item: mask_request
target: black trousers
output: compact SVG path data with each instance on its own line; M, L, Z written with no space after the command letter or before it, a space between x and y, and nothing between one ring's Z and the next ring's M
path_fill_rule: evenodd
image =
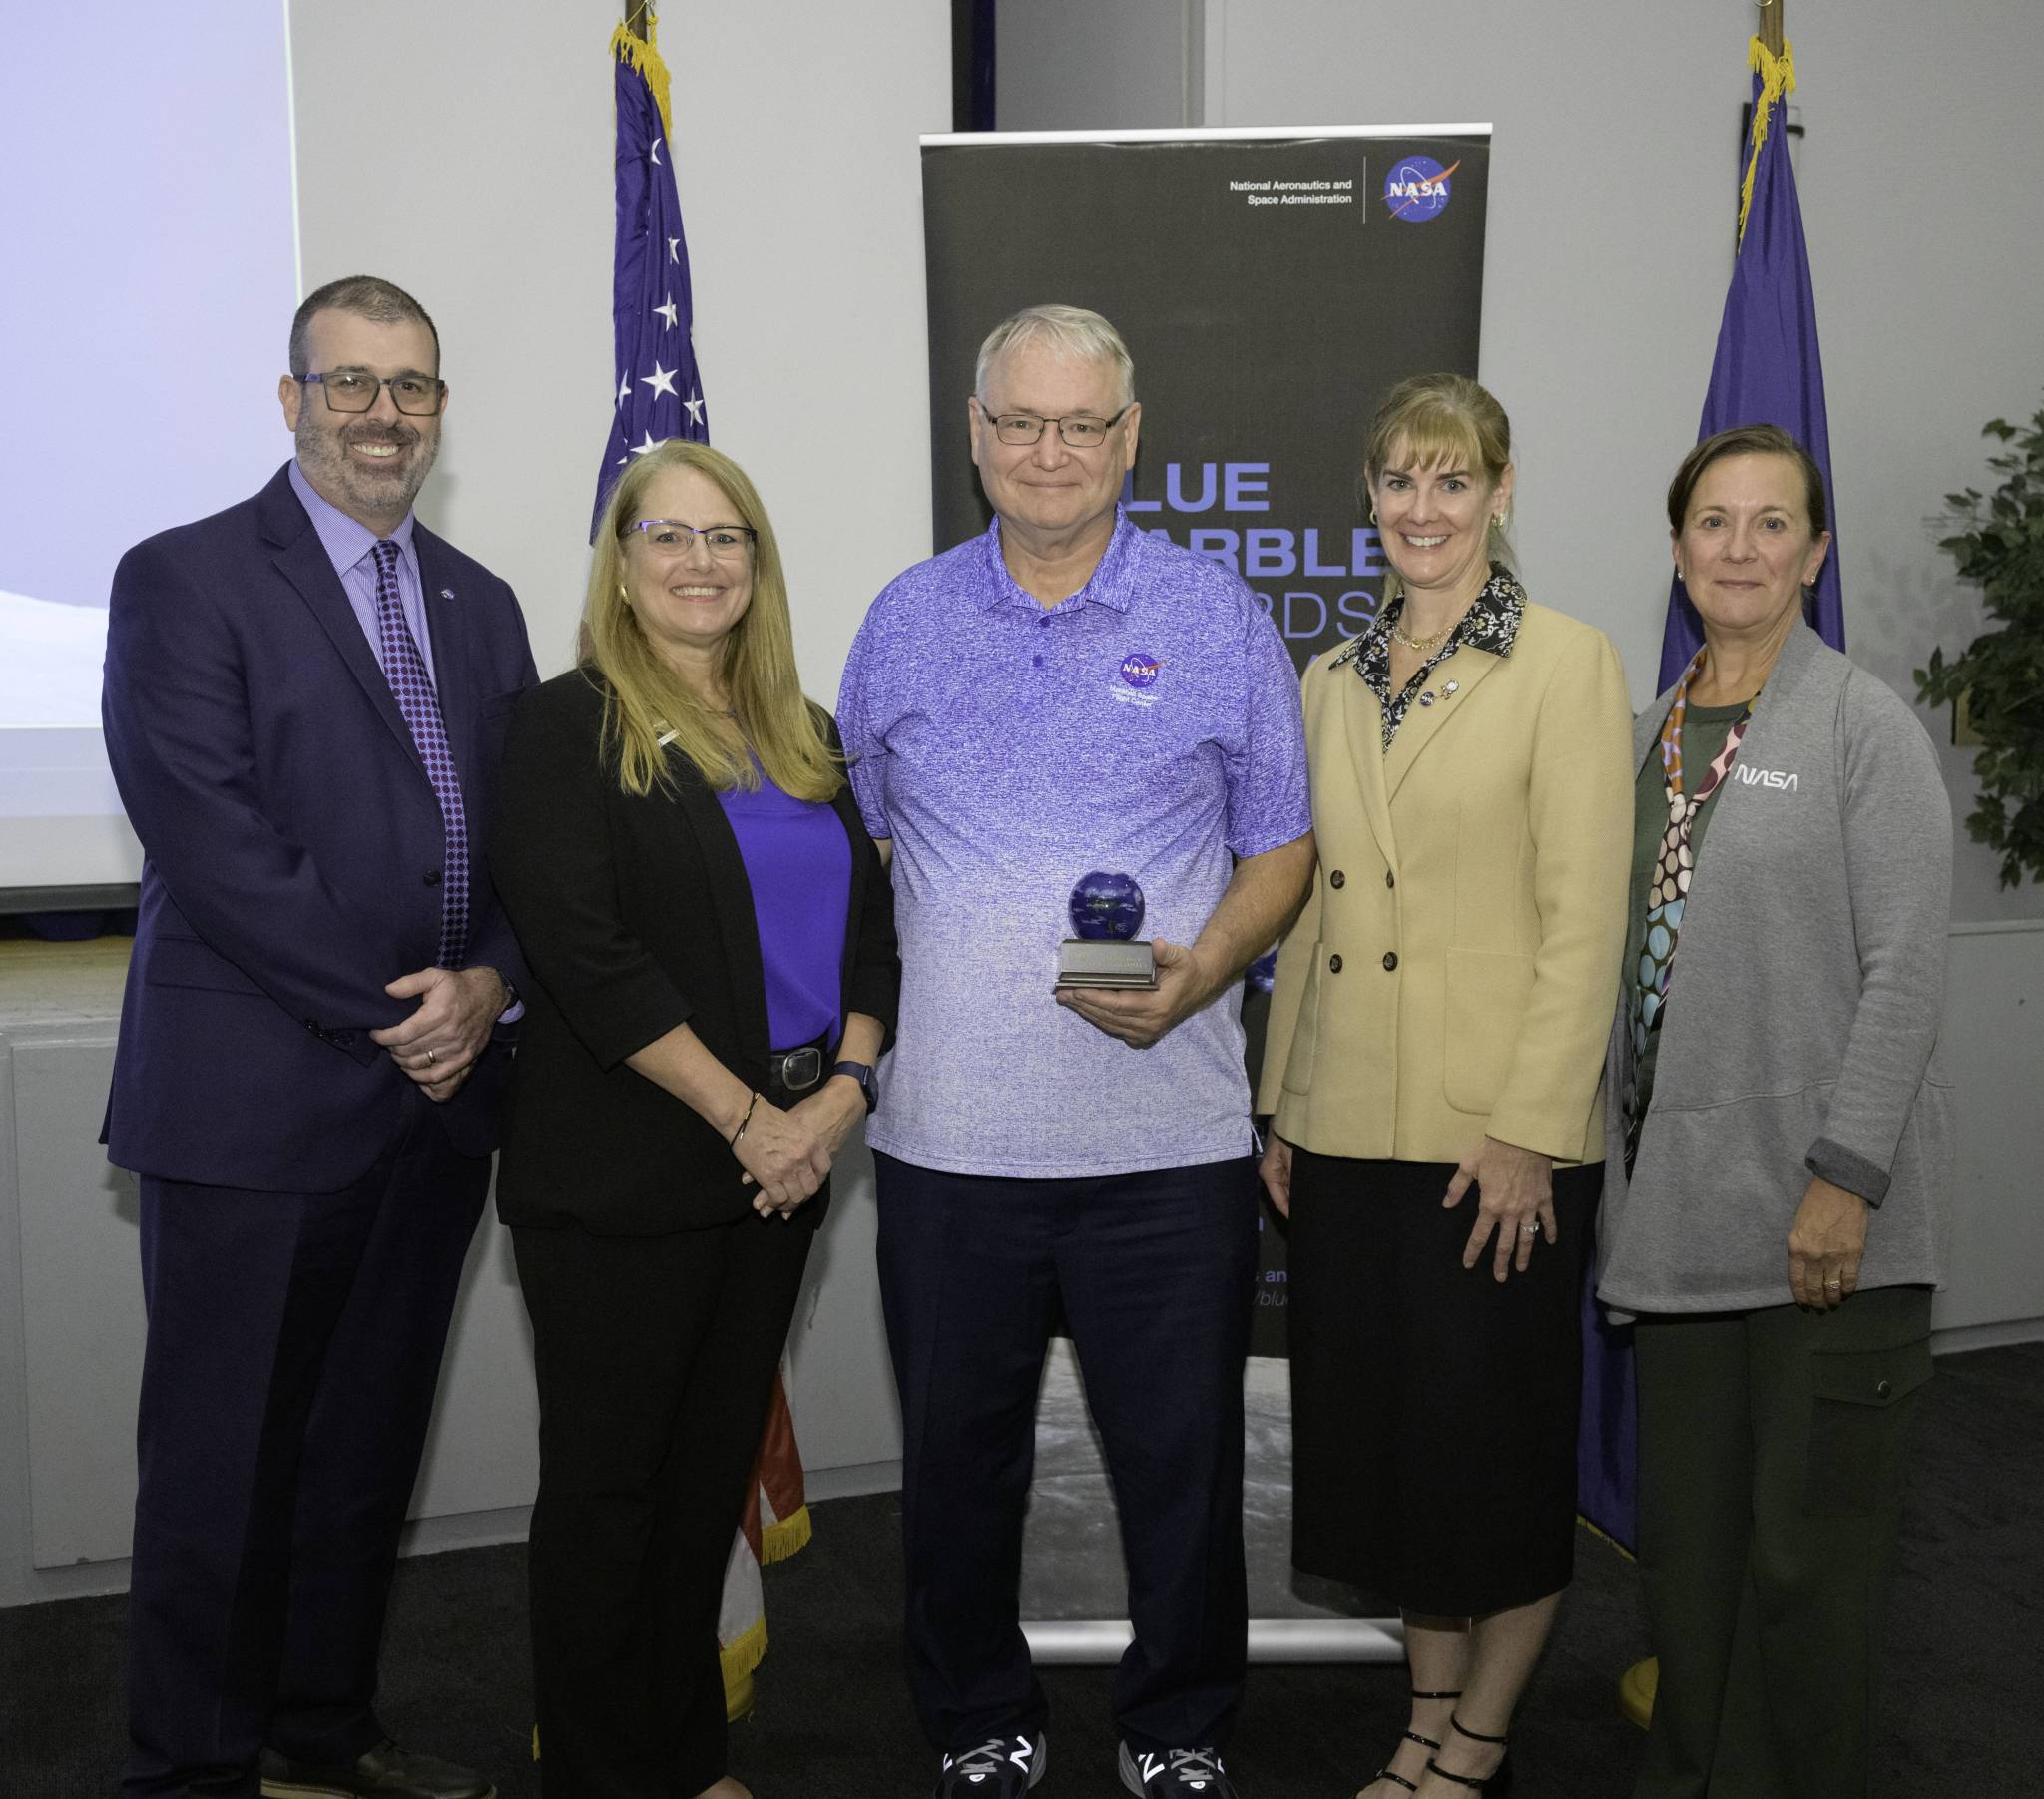
M877 1154L881 1293L903 1418L906 1632L911 1689L925 1733L946 1750L1041 1728L1048 1707L1020 1628L1018 1586L1040 1377L1057 1299L1063 1299L1119 1508L1134 1639L1114 1678L1114 1711L1123 1736L1138 1751L1223 1743L1239 1706L1246 1661L1247 1599L1242 1531L1243 1397L1256 1232L1255 1163L1244 1160L1091 1179L1027 1180L938 1173Z
M122 1789L131 1798L255 1799L262 1743L301 1759L351 1761L383 1737L373 1710L377 1657L397 1543L423 1447L460 1272L487 1190L489 1160L455 1154L422 1095L398 1137L359 1182L332 1194L258 1192L144 1177L141 1183L143 1265L148 1331L138 1428L139 1476L129 1613L130 1758Z
M698 1793L727 1774L726 1709L717 1630L725 1574L823 1194L790 1221L760 1217L652 1238L596 1235L576 1227L513 1229L517 1267L532 1326L541 1422L541 1475L529 1542L530 1604L542 1780L547 1799L675 1799Z
M1900 1511L1907 1440L1919 1393L1931 1374L1929 1288L1864 1289L1827 1313L1786 1305L1735 1313L1642 1315L1635 1333L1639 1386L1640 1566L1660 1677L1638 1799L1701 1799L1706 1793L1752 1799L1851 1799L1869 1792L1878 1655Z

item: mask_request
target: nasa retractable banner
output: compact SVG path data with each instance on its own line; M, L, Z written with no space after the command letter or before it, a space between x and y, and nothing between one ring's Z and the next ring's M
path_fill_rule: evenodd
M1399 378L1435 370L1477 373L1489 154L1488 125L933 137L922 140L930 378L934 549L982 532L990 516L969 456L966 408L978 347L992 325L1023 306L1051 301L1087 306L1111 319L1131 346L1143 410L1140 455L1124 499L1138 525L1237 569L1277 624L1298 665L1360 630L1376 612L1385 565L1357 489L1361 447L1376 402ZM1252 1353L1282 1355L1284 1272L1282 1239L1267 1215ZM1253 986L1245 1013L1255 1054L1265 998Z

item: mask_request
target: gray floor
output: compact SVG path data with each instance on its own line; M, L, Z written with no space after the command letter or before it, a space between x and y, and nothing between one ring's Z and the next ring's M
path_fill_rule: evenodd
M1944 1357L1927 1392L1911 1473L1880 1710L1879 1799L2044 1794L2044 1763L2034 1731L2044 1693L2044 1344ZM770 1642L755 1714L734 1732L732 1766L761 1799L903 1799L928 1792L932 1761L914 1726L900 1673L898 1506L886 1494L817 1506L812 1547L766 1574ZM504 1799L538 1799L539 1778L528 1756L531 1708L521 1549L513 1546L415 1559L400 1566L384 1655L382 1716L399 1736L491 1771ZM99 1598L0 1611L0 1799L111 1799L122 1746L122 1602ZM1605 1544L1583 1533L1576 1581L1515 1729L1516 1799L1627 1799L1641 1740L1616 1707L1617 1677L1648 1650L1633 1569ZM1392 1666L1255 1666L1230 1758L1254 1799L1348 1799L1386 1752L1403 1721L1403 1669ZM1052 1769L1041 1799L1108 1799L1116 1793L1108 1668L1055 1667L1043 1675L1053 1706ZM1062 1588L1117 1615L1118 1562ZM1112 1540L1089 1536L1086 1556L1106 1557Z

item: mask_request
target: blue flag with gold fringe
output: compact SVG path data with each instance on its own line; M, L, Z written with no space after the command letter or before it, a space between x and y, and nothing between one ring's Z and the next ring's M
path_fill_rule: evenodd
M1809 622L1832 648L1844 650L1837 524L1814 301L1786 120L1786 96L1796 89L1791 45L1776 58L1757 36L1752 40L1753 116L1736 258L1699 431L1699 441L1735 426L1767 422L1788 431L1809 451L1823 475L1833 540L1807 609ZM1678 577L1671 586L1657 691L1673 685L1702 643L1700 623Z
M597 480L592 537L612 482L631 458L674 436L708 442L708 420L692 342L693 310L688 254L669 141L670 76L656 49L654 20L649 9L643 38L621 24L613 34L616 132L615 165L616 214L613 292L615 409Z

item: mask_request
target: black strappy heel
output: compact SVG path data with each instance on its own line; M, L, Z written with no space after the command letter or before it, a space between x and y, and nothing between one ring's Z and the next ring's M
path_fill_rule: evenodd
M1463 1787L1488 1795L1490 1799L1505 1799L1513 1785L1513 1771L1509 1762L1507 1748L1496 1769L1487 1777L1480 1778L1456 1773L1441 1766L1438 1759L1430 1758L1428 1765L1429 1772ZM1473 1732L1459 1722L1459 1718L1451 1713L1450 1726L1455 1733L1471 1740L1494 1745L1508 1745L1508 1737Z
M1388 1763L1372 1778L1372 1784L1378 1780L1388 1779L1410 1792L1418 1792L1417 1785L1393 1771ZM1409 1728L1401 1733L1402 1739L1412 1741L1433 1752L1438 1752L1443 1745L1438 1741L1424 1736ZM1409 1697L1419 1700L1457 1699L1462 1696L1461 1691L1423 1691L1412 1689Z

